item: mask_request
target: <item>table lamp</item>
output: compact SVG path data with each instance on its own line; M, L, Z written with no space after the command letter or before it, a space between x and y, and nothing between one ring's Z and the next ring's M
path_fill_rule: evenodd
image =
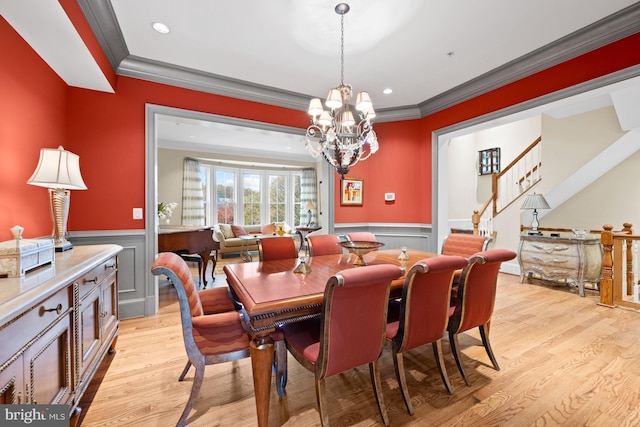
M53 231L54 247L56 252L61 252L73 248L72 244L66 240L67 223L70 200L70 190L83 190L87 189L80 172L79 163L79 156L66 150L60 145L57 149L45 148L41 150L38 164L33 174L27 183L33 185L44 187L49 189L51 212L54 227Z
M306 202L305 209L307 209L308 218L308 222L307 226L308 228L311 224L312 219L311 212L315 207L313 203L309 200Z
M533 228L529 234L534 235L541 235L542 233L538 231L539 222L537 216L537 209L550 209L549 205L543 196L534 192L533 194L527 195L523 204L521 208L523 210L533 210L533 217L531 227Z

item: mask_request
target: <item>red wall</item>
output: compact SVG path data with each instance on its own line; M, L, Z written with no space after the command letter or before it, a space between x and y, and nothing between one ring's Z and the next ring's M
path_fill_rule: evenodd
M161 105L303 128L307 123L306 113L245 101L119 76L116 94L106 94L80 89L69 89L69 146L80 156L82 173L89 190L73 193L72 211L84 213L75 217L72 230L107 230L144 228L144 221L132 220L132 207L145 207L145 103Z
M0 241L11 238L8 228L18 223L26 228L25 238L51 234L48 200L45 189L30 186L25 183L35 168L40 148L60 145L80 155L81 169L88 191L72 191L69 231L143 229L144 221L132 220L132 207L145 207L145 104L150 103L303 128L309 123L305 112L213 95L125 77L115 78L116 94L111 94L67 87L11 28L4 20L0 17L0 38L3 42L3 60L0 64L0 118L0 143L3 149L0 155ZM369 159L353 168L348 176L364 179L364 207L340 207L337 190L335 223L378 222L431 223L431 135L434 130L494 111L640 63L640 33L524 79L419 120L375 124L381 149ZM387 204L383 199L384 192L396 192L396 202Z
M419 154L424 144L420 134L420 120L373 124L380 143L379 151L363 162L358 164L349 171L348 178L364 179L363 188L363 206L340 206L340 178L335 179L335 223L383 222L420 223L431 216L431 206L422 203L428 195L430 201L431 183L431 160L430 149L428 157ZM396 193L396 202L385 202L383 194L388 192Z
M0 17L0 39L3 47L0 58L0 241L12 239L9 228L19 224L25 228L25 237L36 237L51 234L53 228L51 220L47 189L26 184L38 162L40 149L44 147L55 148L60 145L67 147L68 141L66 127L67 86L12 28L4 18Z

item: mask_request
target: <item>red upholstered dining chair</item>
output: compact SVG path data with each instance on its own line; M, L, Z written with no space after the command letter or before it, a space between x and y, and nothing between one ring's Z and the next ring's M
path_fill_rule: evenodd
M293 238L289 237L266 237L258 239L259 259L261 261L267 261L284 259L297 258L298 256L298 252Z
M492 241L491 236L484 236L460 233L452 233L445 237L442 246L441 255L454 255L468 258L479 252L487 250ZM453 292L457 292L457 287L461 271L457 271L454 276L453 285Z
M330 234L322 234L320 235L313 235L307 236L308 247L310 256L317 256L333 254L342 254L342 247L338 245L339 241L338 235Z
M347 234L347 238L351 241L377 242L376 238L374 234L369 232L355 232Z
M467 258L457 256L439 256L421 260L415 263L406 275L402 292L402 297L399 301L399 313L398 320L389 319L386 329L386 336L392 347L395 371L408 412L413 416L413 411L407 386L403 360L403 353L431 342L434 354L441 378L448 393L451 394L451 387L447 375L442 353L441 339L447 328L449 317L449 308L450 294L453 276L455 271L462 268L468 264ZM395 299L391 304L397 303Z
M177 426L187 425L187 418L202 385L206 365L226 362L248 357L250 338L243 329L242 322L226 287L216 287L198 291L189 268L183 259L175 253L159 253L151 268L153 275L166 275L174 285L178 295L184 342L188 358L186 366L180 376L179 381L183 380L192 364L195 368L195 376L188 400Z
M328 421L325 398L326 390L325 379L332 376L365 364L369 364L371 378L380 413L385 424L389 424L382 393L377 361L381 354L385 340L385 329L387 314L387 308L391 281L402 276L402 268L389 264L381 264L361 267L344 270L330 278L327 283L320 317L284 325L282 329L287 348L296 360L309 370L315 374L315 383L318 408L322 425L327 427Z
M489 245L492 241L492 237L460 233L452 233L445 237L442 247L441 254L444 255L452 255L461 256L468 258L478 252L487 250Z
M458 368L466 384L470 386L470 381L463 368L460 357L458 334L476 327L479 329L483 345L495 370L500 369L491 347L489 339L489 325L493 311L496 294L497 279L501 263L515 258L517 253L506 249L494 249L487 251L480 252L470 257L468 265L462 270L457 293L452 295L450 306L451 315L447 329L452 350Z

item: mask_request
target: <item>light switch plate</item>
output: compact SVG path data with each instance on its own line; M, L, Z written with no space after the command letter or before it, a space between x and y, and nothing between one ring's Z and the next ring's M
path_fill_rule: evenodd
M143 219L143 209L141 208L133 208L133 219Z
M385 193L384 196L384 200L387 201L394 201L395 199L395 193Z

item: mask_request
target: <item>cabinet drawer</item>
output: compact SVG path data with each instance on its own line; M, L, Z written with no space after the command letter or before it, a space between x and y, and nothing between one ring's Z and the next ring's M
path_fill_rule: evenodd
M546 266L534 263L523 263L522 270L523 274L533 273L545 279L550 280L574 280L576 274L574 269L570 269L566 268L551 266Z
M87 273L78 279L79 287L79 296L81 300L96 287L95 286L102 282L107 277L115 272L117 268L117 257L115 256L97 266Z
M561 241L553 242L527 241L526 240L522 242L521 252L529 252L545 254L561 255L569 257L579 257L578 246L574 244L568 244Z
M571 256L565 253L553 253L549 254L541 252L522 251L520 255L520 259L523 264L535 264L551 268L576 269L579 267L579 260L578 256Z
M0 341L2 344L0 347L0 364L7 360L25 346L33 337L37 337L48 326L52 324L61 317L67 314L71 306L72 295L69 287L65 287L46 299L36 304L31 308L4 325L0 331Z

